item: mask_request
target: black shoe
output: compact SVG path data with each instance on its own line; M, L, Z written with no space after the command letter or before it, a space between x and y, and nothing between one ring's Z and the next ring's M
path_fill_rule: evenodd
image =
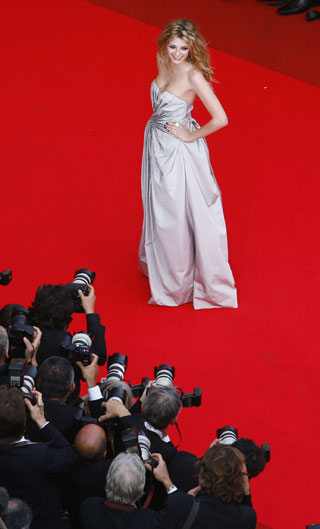
M278 9L277 12L281 15L290 15L299 14L304 12L312 8L313 7L320 5L320 1L318 0L291 0L288 4Z
M315 20L320 19L320 12L315 10L312 10L306 14L306 19L307 21L311 21Z

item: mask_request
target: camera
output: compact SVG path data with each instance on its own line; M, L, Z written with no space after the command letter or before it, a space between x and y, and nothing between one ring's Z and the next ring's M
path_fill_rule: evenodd
M120 401L121 402L125 405L127 393L126 392L123 388L118 387L114 387L107 391L107 392L105 396L105 401L114 400Z
M168 387L172 386L172 382L174 378L175 374L175 368L166 364L162 364L159 366L154 367L154 370L155 382L154 386L157 387L161 386Z
M25 360L16 358L16 359L11 360L11 361L8 366L9 385L15 387L19 388L21 387L23 383L23 379L25 368Z
M109 356L107 364L107 377L104 381L113 379L123 381L124 377L127 367L128 359L127 355L122 355L119 353L114 353L113 355Z
M151 379L148 377L143 377L141 381L141 384L130 385L130 387L133 393L134 397L139 398L141 397L147 385L150 381Z
M227 445L231 445L236 441L238 440L238 433L237 429L232 427L233 426L224 426L223 428L217 429L217 436L220 440L220 444Z
M92 341L89 335L85 331L81 331L73 335L70 344L70 335L66 335L60 346L61 353L69 360L73 366L78 360L85 366L91 365L91 349Z
M31 342L33 338L34 329L32 326L27 324L27 318L29 311L25 307L21 306L16 309L13 315L10 325L8 329L8 333L10 348L10 358L17 358L24 357L25 347L26 347L23 338L25 337Z
M9 284L11 282L12 278L12 271L8 269L9 270L5 270L1 272L0 273L0 285L5 286Z
M201 405L202 397L202 389L199 387L195 387L193 391L193 393L185 394L181 391L180 400L181 398L182 406L185 407L194 407L192 406L198 407Z
M85 268L83 268L76 271L72 283L67 283L66 286L70 291L72 295L74 300L75 310L76 313L82 313L84 312L78 292L80 289L86 297L88 294L88 285L90 285L95 281L96 273L89 270Z

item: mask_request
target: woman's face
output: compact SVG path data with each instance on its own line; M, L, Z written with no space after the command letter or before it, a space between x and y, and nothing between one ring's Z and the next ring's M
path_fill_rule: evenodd
M168 57L172 64L179 64L186 60L189 54L189 49L188 45L185 40L184 40L177 37L172 40L169 43L166 48L167 53Z

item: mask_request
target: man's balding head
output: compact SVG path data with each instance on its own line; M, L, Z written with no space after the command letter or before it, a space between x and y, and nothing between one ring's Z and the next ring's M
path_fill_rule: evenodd
M104 458L106 454L106 436L103 428L96 424L86 424L78 433L75 440L75 447L78 453L84 461L93 462Z

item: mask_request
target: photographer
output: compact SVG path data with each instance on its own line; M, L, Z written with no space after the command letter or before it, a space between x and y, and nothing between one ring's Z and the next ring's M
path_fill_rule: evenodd
M140 509L136 504L143 494L145 485L146 471L144 464L137 454L125 453L121 453L115 458L111 464L107 474L106 485L106 499L97 497L85 499L81 507L81 516L83 527L85 529L126 529L130 526L130 529L156 529L162 527L160 515L150 509Z
M58 355L62 356L61 345L67 338L71 339L71 334L66 330L72 320L71 316L75 309L74 299L69 289L64 285L49 285L41 286L37 289L36 296L31 308L29 309L30 315L30 321L33 325L37 325L42 331L42 340L38 355L38 361L40 366L50 356ZM99 315L94 312L96 299L94 287L88 284L88 294L86 297L81 290L78 290L78 295L81 301L82 308L86 315L87 327L87 333L93 336L92 348L91 351L97 355L99 365L104 365L106 361L105 327L101 324ZM71 400L75 400L78 396L80 391L80 372L75 368L75 381L76 387Z
M167 388L163 387L157 387L147 392L147 395L142 397L143 402L142 407L142 416L133 414L122 403L117 400L113 400L103 403L106 413L99 418L100 423L114 417L118 417L121 430L128 428L133 428L137 429L149 439L150 447L150 452L156 452L161 454L168 466L169 473L176 486L183 491L187 491L197 486L198 482L196 466L198 460L197 456L189 452L182 451L178 451L171 441L167 433L168 426L175 424L182 407L180 397L177 391L172 387ZM166 492L161 483L156 482L152 501L150 507L156 510L160 509L166 497Z
M6 488L11 496L18 497L28 503L32 510L34 518L31 529L65 529L69 526L61 514L62 508L62 502L55 477L70 471L79 458L70 444L66 440L45 418L42 397L39 392L34 391L37 402L33 406L28 399L24 399L21 393L17 388L2 386L0 390L0 485ZM41 439L41 443L32 443L24 437L26 422L26 407L32 419L37 425Z
M45 360L39 369L39 374L37 384L37 389L41 392L43 399L45 416L64 436L72 445L81 425L80 419L83 413L81 406L82 401L71 404L67 402L69 396L73 393L75 388L74 377L74 371L69 361L65 358L58 356L52 356ZM82 368L84 378L90 391L94 391L96 385L95 381L99 371L97 355L93 354L91 356L92 361L88 366L84 366L79 362ZM30 439L34 441L38 441L38 431L32 420L27 421L27 433Z
M37 353L40 346L42 334L39 328L35 327L34 328L33 338L31 343L26 337L22 338L25 345L25 349L24 353L26 366L23 376L23 382L20 389L25 393L30 393L34 386L36 375L37 377ZM0 385L10 385L11 379L10 375L9 352L9 340L7 331L4 327L0 326ZM12 364L15 360L11 360Z
M199 476L199 486L188 493L177 491L169 475L164 461L160 454L151 454L158 461L158 465L154 470L154 475L168 491L166 506L160 513L163 517L163 526L167 529L182 529L186 526L191 529L254 529L256 525L256 514L251 505L249 482L244 457L237 449L229 446L215 445L207 450L205 454L198 464Z

